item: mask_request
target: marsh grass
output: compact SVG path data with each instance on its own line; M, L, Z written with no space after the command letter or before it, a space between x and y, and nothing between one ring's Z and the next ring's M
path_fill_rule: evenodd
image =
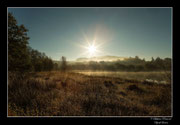
M102 76L93 75L89 76L88 75L71 72L41 72L37 73L22 76L12 73L8 73L8 115L11 116L167 116L171 115L171 85L155 84L144 84L136 79L132 80L124 79L120 77Z

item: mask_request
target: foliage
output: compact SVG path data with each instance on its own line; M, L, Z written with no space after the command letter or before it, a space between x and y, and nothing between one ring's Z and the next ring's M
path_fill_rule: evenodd
M11 71L27 71L31 69L31 63L30 58L28 52L27 45L28 47L28 41L29 37L27 36L27 32L28 30L22 25L18 26L16 20L11 13L8 13L8 70Z
M27 35L27 31L29 31L22 25L18 26L16 20L11 13L8 13L8 71L18 71L22 72L29 71L49 71L53 69L53 64L52 59L51 59L44 54L46 53L42 53L36 50L35 50L28 46L28 42L29 38Z
M53 69L53 64L52 59L48 58L45 54L46 53L42 53L36 50L30 48L30 50L29 48L32 64L34 72L35 71L49 71Z
M133 57L124 60L112 61L113 62L103 61L97 62L93 61L87 62L77 62L73 64L70 64L68 65L69 69L74 70L92 70L109 71L170 71L171 69L171 58L168 58L162 59L158 57L154 60L153 57L151 61L145 61L144 59L140 59L137 55L135 58L131 58Z

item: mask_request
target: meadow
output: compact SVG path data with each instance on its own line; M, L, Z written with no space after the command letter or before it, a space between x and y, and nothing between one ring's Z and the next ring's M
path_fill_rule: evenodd
M53 71L49 72L42 72L23 74L19 75L15 73L9 72L8 75L8 116L170 116L172 103L171 102L171 81L168 81L165 73L155 72L87 72L82 72L78 71L72 72L66 72ZM165 80L169 82L166 84L157 84L149 82L145 79L149 78L147 79Z

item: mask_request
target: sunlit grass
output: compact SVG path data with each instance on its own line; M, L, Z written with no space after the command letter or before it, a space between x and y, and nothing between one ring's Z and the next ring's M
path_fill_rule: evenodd
M10 79L8 85L8 115L11 116L167 116L171 115L171 85L153 84L145 84L136 80L127 80L122 78L103 76L90 76L82 74L70 72L40 72L38 73L31 74L26 77L19 77L13 74L9 73L9 77Z

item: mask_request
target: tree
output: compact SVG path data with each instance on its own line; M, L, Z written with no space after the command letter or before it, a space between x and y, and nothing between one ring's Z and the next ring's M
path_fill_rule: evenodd
M67 66L66 57L62 56L61 61L61 69L62 71L66 71L67 70Z
M159 70L164 70L164 66L163 68L164 63L162 59L159 57L157 57L154 62L154 63L157 67Z
M8 13L8 70L11 71L27 71L31 69L31 63L30 56L28 52L28 43L29 37L27 36L27 32L28 30L22 25L18 26L16 20L11 13Z
M43 70L45 71L49 71L53 69L53 64L52 59L51 59L46 56L45 55L44 53L43 60L42 59L44 68Z
M33 69L33 71L49 71L53 69L53 63L52 59L46 56L45 53L42 53L37 50L31 49L31 48L29 49L30 53L29 51L30 55Z
M138 56L134 56L136 57L134 58L138 60L140 58Z
M155 61L153 57L151 58L151 62L154 62Z

